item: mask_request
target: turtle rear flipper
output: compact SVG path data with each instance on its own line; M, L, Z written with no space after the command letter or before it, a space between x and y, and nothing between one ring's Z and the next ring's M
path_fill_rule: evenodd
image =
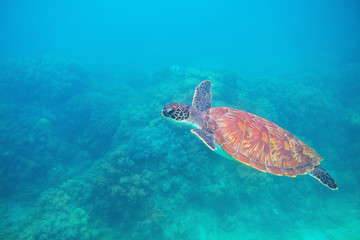
M328 174L326 170L325 170L319 166L315 166L313 171L309 172L310 175L319 181L324 185L333 190L337 190L338 188L338 187L334 179Z

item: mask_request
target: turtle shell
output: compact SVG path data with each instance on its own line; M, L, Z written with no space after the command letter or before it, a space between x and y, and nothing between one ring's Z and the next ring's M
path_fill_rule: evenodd
M216 136L217 142L222 148L226 154L238 161L264 172L268 172L277 175L283 175L293 177L297 175L303 175L310 171L323 160L313 149L298 139L292 134L271 122L253 114L238 110L225 107L208 109L205 113L205 124Z

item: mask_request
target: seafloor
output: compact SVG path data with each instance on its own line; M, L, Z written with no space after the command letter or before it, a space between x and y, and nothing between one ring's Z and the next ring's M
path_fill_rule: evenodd
M205 240L260 239L275 240L290 239L345 240L360 239L359 172L360 166L360 83L357 79L360 73L360 65L350 65L343 69L329 69L319 76L308 72L276 79L269 77L244 77L241 73L222 69L207 71L172 66L166 67L146 78L119 75L108 69L97 69L68 59L46 57L3 64L0 68L0 239L43 240L94 240L157 239ZM337 181L340 190L331 191L309 176L300 176L295 178L281 177L263 173L234 161L230 161L215 154L189 132L190 128L173 124L161 117L160 110L169 102L191 103L194 89L205 78L213 82L213 106L227 106L248 111L277 123L310 145L325 159L321 164Z

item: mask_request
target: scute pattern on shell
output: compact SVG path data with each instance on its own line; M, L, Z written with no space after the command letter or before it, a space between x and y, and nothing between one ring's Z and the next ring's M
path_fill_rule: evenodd
M211 108L205 112L204 125L216 135L218 142L226 153L235 159L243 163L251 166L261 171L268 172L277 175L283 175L293 177L297 175L303 175L310 171L323 160L313 149L298 139L290 133L271 122L253 114L238 110L225 107Z

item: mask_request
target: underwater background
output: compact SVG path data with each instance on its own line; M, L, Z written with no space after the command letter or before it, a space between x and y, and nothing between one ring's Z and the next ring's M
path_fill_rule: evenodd
M0 5L0 239L43 240L118 240L173 239L196 240L265 239L274 240L291 239L316 240L360 239L360 13L360 2L331 0L277 1L153 0L89 1L1 0ZM325 159L321 164L337 182L339 189L333 192L309 176L280 177L262 172L215 154L189 132L191 128L174 124L161 117L161 109L170 102L191 103L195 87L205 79L211 80L213 87L213 106L227 106L250 112L272 121L289 131L316 150Z

